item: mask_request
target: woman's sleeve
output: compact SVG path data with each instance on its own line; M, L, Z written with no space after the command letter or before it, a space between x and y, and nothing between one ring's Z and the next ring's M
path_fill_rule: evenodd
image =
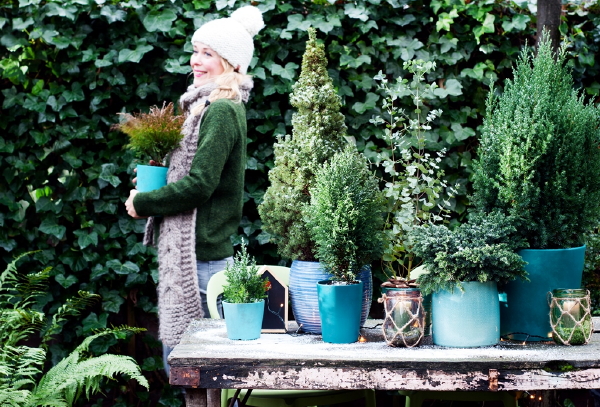
M207 110L201 123L198 148L191 165L190 173L177 182L170 183L158 190L137 194L134 199L134 206L139 216L172 215L193 209L206 202L219 184L222 171L236 142L241 139L239 124L236 119L236 115L231 102L223 103L215 101Z

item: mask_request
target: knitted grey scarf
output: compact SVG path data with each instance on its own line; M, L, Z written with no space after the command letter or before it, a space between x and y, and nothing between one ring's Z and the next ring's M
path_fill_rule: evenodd
M160 225L160 235L158 239L159 277L158 294L159 316L159 337L166 346L173 347L179 342L184 331L193 319L204 317L199 288L196 261L195 243L196 209L172 216L165 216ZM167 176L167 183L175 182L189 174L191 164L197 150L199 131L202 117L207 108L204 109L201 115L192 115L188 113L195 107L206 102L209 95L216 87L213 82L200 87L190 86L180 99L181 110L187 114L182 128L183 138L179 147L172 152L169 158L169 168ZM150 244L153 240L154 218L150 217L147 223L144 244ZM250 79L241 85L242 101L247 102L253 84Z

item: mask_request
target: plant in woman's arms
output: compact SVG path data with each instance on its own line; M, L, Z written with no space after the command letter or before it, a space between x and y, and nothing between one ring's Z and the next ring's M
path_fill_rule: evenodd
M353 282L362 267L379 258L383 249L383 235L382 228L385 205L378 187L378 181L370 171L367 160L350 145L345 151L337 154L317 173L314 185L311 189L311 203L305 207L305 218L307 226L316 244L318 257L327 272L333 274L335 280Z
M519 235L515 227L508 218L498 212L485 215L472 214L468 222L452 230L442 225L424 225L416 227L411 231L409 236L413 243L413 251L422 260L427 272L417 279L421 290L425 294L442 290L452 291L455 286L461 287L460 282L481 282L494 281L498 283L505 283L516 278L526 279L525 263L515 251L528 245Z
M184 120L184 116L175 114L175 109L173 103L169 103L161 108L157 106L152 106L148 113L118 113L123 117L123 121L112 126L113 129L121 131L129 136L130 140L126 147L131 148L141 159L149 159L158 165L165 166L165 158L167 154L179 146L179 144L183 137L181 130Z
M240 252L235 255L233 264L228 263L226 267L225 274L227 281L223 288L223 296L226 301L230 303L249 303L256 302L267 297L266 292L272 287L269 281L258 274L258 267L255 260L247 251L246 245L242 243Z
M399 76L393 84L380 72L374 79L379 81L378 88L385 96L382 106L384 116L375 116L369 122L386 127L382 137L388 146L372 157L382 169L384 189L388 207L385 224L386 242L383 258L383 271L390 280L382 284L391 286L408 285L406 280L410 281L410 272L418 265L408 236L411 230L419 225L441 223L449 210L450 204L447 196L443 197L449 184L443 179L444 171L440 168L441 162L445 155L445 150L430 153L426 150L428 142L428 133L433 123L443 112L438 109L429 109L426 105L426 100L436 99L434 92L437 87L435 83L427 84L425 76L436 68L435 62L428 62L421 60L412 60L404 63L404 69L413 76L411 80ZM411 111L407 111L399 106L403 98L410 98L415 108Z

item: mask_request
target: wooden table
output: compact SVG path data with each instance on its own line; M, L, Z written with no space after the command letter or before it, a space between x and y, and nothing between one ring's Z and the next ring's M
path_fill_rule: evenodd
M387 346L383 338L380 321L368 320L365 325L374 329L363 329L363 335L368 341L364 343L340 344L325 344L319 335L301 334L262 334L260 339L252 341L234 341L227 339L224 320L200 319L191 323L182 339L169 356L171 368L170 384L187 388L188 406L219 406L219 388L268 389L354 389L373 388L377 390L490 391L573 389L600 389L600 333L595 333L590 343L583 346L561 346L550 343L532 343L522 344L503 342L495 346L476 348L448 348L436 346L426 341L416 348L395 348ZM596 332L600 326L600 318L594 318Z

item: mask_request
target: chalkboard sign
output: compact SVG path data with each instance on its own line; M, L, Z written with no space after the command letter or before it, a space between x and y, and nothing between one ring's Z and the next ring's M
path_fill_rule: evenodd
M263 278L267 278L271 284L271 288L267 292L267 297L265 300L265 307L262 328L261 332L266 333L284 333L287 331L288 321L288 287L284 280L277 277L278 273L274 270L270 271L268 266L264 266L259 271Z

